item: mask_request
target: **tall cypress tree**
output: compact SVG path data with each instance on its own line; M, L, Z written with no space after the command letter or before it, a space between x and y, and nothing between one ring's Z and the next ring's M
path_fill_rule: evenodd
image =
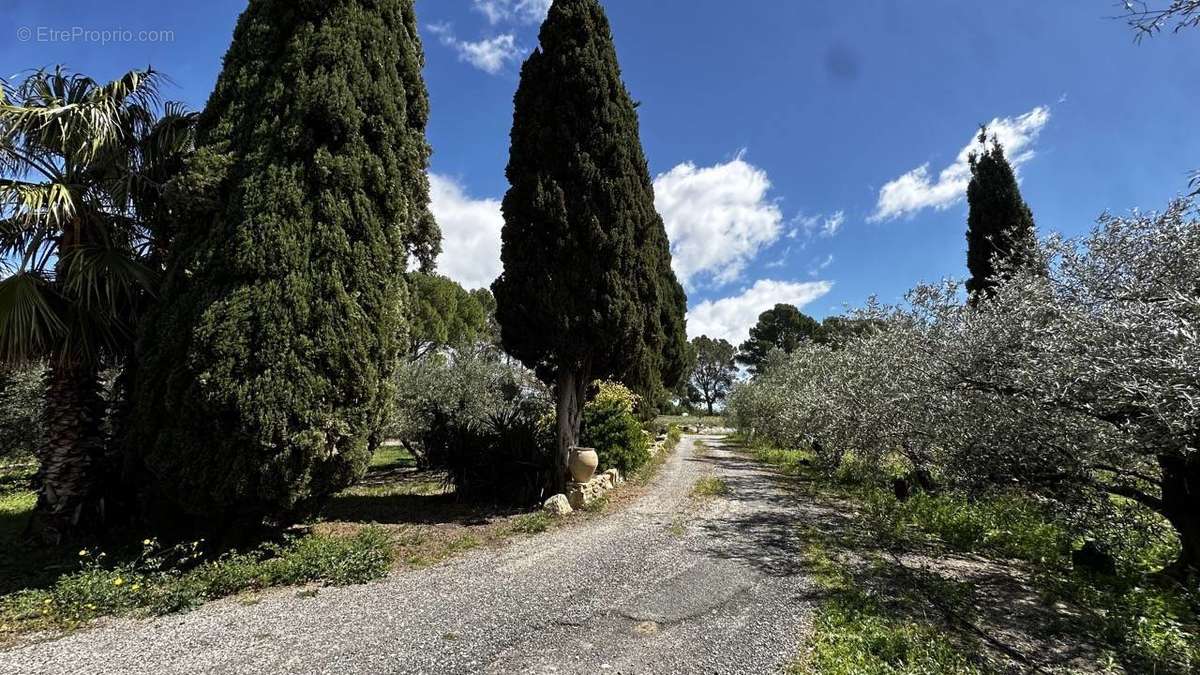
M986 128L982 128L979 136L982 152L970 154L971 177L967 193L969 208L967 239L968 244L967 261L971 276L966 285L970 297L974 299L994 288L1001 279L1003 270L997 270L997 263L1008 264L1010 269L1028 264L1036 238L1035 225L1031 211L1022 198L1015 175L998 140L993 136L989 147L987 143Z
M560 488L564 480L568 449L577 442L586 387L593 378L618 378L641 392L654 394L675 386L684 374L687 347L684 322L686 296L671 270L668 242L661 216L655 211L651 179L640 142L636 107L622 82L609 24L598 0L555 0L540 31L540 46L524 63L515 99L510 158L506 173L511 186L503 201L502 261L505 269L493 286L504 347L555 387L557 400L558 450L552 488Z
M209 529L267 521L284 522L311 509L361 476L378 441L390 397L390 380L404 336L405 268L410 254L428 265L437 253L439 236L428 207L426 123L429 103L421 74L423 57L412 0L251 0L238 22L220 77L200 122L197 155L182 180L179 231L159 309L147 324L140 346L129 449L157 513L188 514Z

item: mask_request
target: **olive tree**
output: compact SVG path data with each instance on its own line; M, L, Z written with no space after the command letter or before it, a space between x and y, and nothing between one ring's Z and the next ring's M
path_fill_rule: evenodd
M903 454L915 463L936 464L948 480L968 488L996 485L1014 486L1055 500L1068 515L1117 495L1163 516L1180 537L1180 556L1168 571L1185 575L1200 570L1200 294L1200 222L1190 201L1178 201L1163 212L1102 217L1092 233L1079 239L1050 238L1040 246L1037 269L1014 270L988 297L967 305L957 282L917 287L900 307L869 306L858 314L884 327L833 351L819 345L804 344L782 364L735 392L730 408L739 426L780 443L812 443L831 466L848 450L868 460Z

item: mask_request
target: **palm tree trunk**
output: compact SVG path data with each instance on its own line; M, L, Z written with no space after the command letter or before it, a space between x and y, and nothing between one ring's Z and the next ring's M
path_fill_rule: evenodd
M45 407L47 434L45 445L38 451L39 469L36 478L38 496L31 527L35 534L48 543L57 544L94 532L94 528L104 520L105 505L103 495L103 424L104 404L96 365L65 358L51 360Z

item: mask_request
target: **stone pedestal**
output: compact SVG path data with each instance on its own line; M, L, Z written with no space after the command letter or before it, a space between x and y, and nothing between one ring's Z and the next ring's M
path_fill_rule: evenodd
M577 509L583 508L620 484L623 480L616 469L610 469L605 472L597 475L585 483L575 482L568 482L566 496L572 508Z

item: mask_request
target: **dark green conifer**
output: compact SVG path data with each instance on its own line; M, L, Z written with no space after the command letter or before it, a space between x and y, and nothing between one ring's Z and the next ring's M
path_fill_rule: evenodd
M178 184L180 225L160 306L145 329L139 351L134 418L127 444L155 515L191 515L197 525L212 529L270 521L284 522L311 509L361 476L378 441L391 395L389 382L405 337L405 268L410 255L428 266L437 253L439 234L428 209L426 121L429 107L421 72L423 57L412 0L251 0L238 23L217 84L200 121L197 155Z
M757 374L767 361L767 357L772 351L777 349L790 354L806 341L818 341L821 330L821 324L792 305L780 303L760 314L756 323L749 331L749 338L739 346L739 352L736 358L738 362L748 367L751 372Z
M558 471L553 472L555 488L564 480L567 449L577 442L586 387L594 378L617 378L645 396L654 397L675 386L686 370L685 295L671 269L669 247L662 219L655 210L652 184L640 141L636 107L622 81L608 21L597 0L555 0L540 31L540 46L523 65L515 106L507 177L511 186L504 199L503 273L493 286L504 347L556 387L558 419Z
M970 154L970 167L972 176L967 193L969 208L967 239L968 244L967 261L971 276L966 285L969 296L974 299L994 288L1003 279L1003 269L1014 269L1030 263L1036 236L1033 214L1022 198L1015 175L998 140L994 136L989 147L987 143L986 129L981 129L979 140L983 151Z

